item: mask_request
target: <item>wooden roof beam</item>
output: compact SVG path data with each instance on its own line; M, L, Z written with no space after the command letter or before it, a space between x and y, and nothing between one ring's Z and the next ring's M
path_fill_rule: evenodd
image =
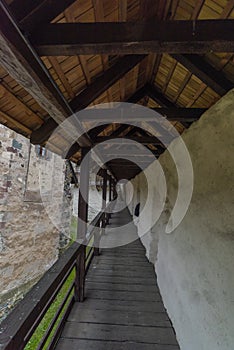
M226 78L222 72L218 71L214 68L199 55L191 54L185 54L181 55L177 54L172 54L171 56L183 65L187 69L213 90L221 96L234 87L234 84ZM233 39L234 42L234 36Z
M151 110L156 112L163 116L165 116L168 120L172 121L189 122L193 122L199 119L201 115L207 111L207 108L190 108L176 107L162 107L150 108ZM112 123L112 119L116 122L123 117L123 109L111 109L87 109L81 114L80 119L81 122L101 122ZM152 121L156 120L156 115L152 115L152 112L150 115L144 114L144 111L140 108L136 108L132 108L126 109L124 119L122 121L127 123L129 121L134 120L134 122L138 122L145 121L143 122Z
M233 38L234 28L234 20L223 19L225 20L204 20L194 21L184 20L144 22L116 22L94 23L61 23L41 25L31 34L30 39L33 44L41 56L51 56L93 54L128 54L171 53L206 53L210 51L221 52L234 52L234 42Z
M146 93L144 88L145 87L141 88L137 91L131 96L130 96L126 102L133 103L135 103L139 101L145 94ZM68 160L70 158L76 153L80 150L80 148L78 144L73 144L65 156ZM100 109L94 109L92 108L88 110L93 114L96 115L99 113ZM88 133L91 139L96 136L98 135L92 133L94 129L94 133L96 128L92 129L88 132ZM110 124L109 122L108 124L102 125L100 127L100 132L105 130ZM88 116L87 114L87 119L85 116L85 120L82 121L89 121ZM107 118L106 122L110 121L109 120L109 118ZM103 122L102 118L98 121ZM118 133L119 128L115 131ZM84 113L83 111L82 115ZM83 120L81 119L80 119L81 121Z
M104 92L123 76L129 71L137 65L145 56L143 55L128 55L130 56L125 56L119 59L117 63L106 71L100 76L90 85L73 99L71 101L69 105L72 110L76 112L81 110L85 108L89 105ZM32 133L31 138L31 142L35 144L40 144L46 142L50 136L56 128L58 124L54 120L49 119L48 121L44 123L41 127Z
M0 41L0 63L17 82L41 105L56 122L56 123L60 123L73 113L73 111L54 82L52 78L31 46L18 27L5 4L1 1L0 6L0 20L1 24ZM92 145L86 134L80 140L81 146L87 146ZM82 133L82 125L77 125L80 129Z
M70 6L76 0L65 0L61 1L55 0L42 0L44 1L38 0L14 0L9 6L10 11L16 19L20 27L26 31L30 31L40 23L48 23L50 22Z
M145 87L146 89L147 95L151 98L157 103L161 106L163 107L167 107L171 108L172 107L176 107L176 105L165 97L165 95L158 90L156 86L148 84L147 83Z
M152 136L130 136L117 138L114 136L113 138L110 134L110 136L100 136L95 138L94 141L95 144L98 144L102 142L108 141L111 143L116 144L120 144L128 143L128 140L134 141L138 143L147 145L150 144L159 145L161 146L162 144L156 137Z

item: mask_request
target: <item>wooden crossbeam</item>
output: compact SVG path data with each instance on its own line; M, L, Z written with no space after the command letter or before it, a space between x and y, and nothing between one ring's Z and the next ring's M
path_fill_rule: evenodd
M129 71L137 65L145 56L143 55L128 55L130 56L125 56L119 59L117 63L106 71L100 76L90 85L77 96L70 102L70 108L74 111L79 111L85 108L90 104L117 81ZM50 136L57 127L57 123L53 120L49 119L48 121L44 123L41 127L32 133L31 138L31 142L39 144L43 143L48 140Z
M38 0L14 0L9 6L10 10L18 22L21 28L28 31L36 26L41 23L48 23L50 22L67 8L76 1L74 0L65 0L61 1L55 0L42 0L44 1Z
M179 62L192 73L198 77L204 83L221 96L234 87L234 84L225 77L223 73L218 71L214 68L207 62L203 58L198 55L192 54L186 54L182 55L176 54L172 54L172 57L176 59ZM234 34L233 39L234 41Z
M131 96L129 98L126 102L133 103L135 103L145 95L145 90L146 89L142 88L137 91ZM71 157L81 149L77 143L71 146L66 155L63 155L68 159ZM97 136L96 132L97 128L96 128L89 130L88 134L91 139L91 140L96 136ZM99 133L102 131L104 131L106 127L108 127L109 124L104 124L106 125L101 125L98 130L100 130ZM120 130L118 129L116 130L117 134L118 135L119 135L119 131L122 130L122 132L129 126L125 126L124 129L123 131L122 129L120 125ZM87 112L85 111L87 110L83 111L81 115L79 116L81 121L82 121L82 115L83 115ZM89 109L89 111L94 111L92 112L99 111L99 109L98 109ZM110 120L107 119L106 121L110 123ZM102 120L99 121L102 122Z
M186 20L135 22L116 22L94 23L59 23L40 26L32 33L30 38L32 42L41 56L63 56L81 54L131 54L162 53L166 52L173 53L206 53L210 51L221 52L234 52L234 21L226 19L224 20L208 20L190 21Z
M119 136L125 131L129 128L129 125L123 124L124 125L120 125L116 130L112 132L110 136L113 137L117 137Z
M105 122L109 123L122 121L126 123L134 120L134 122L139 121L155 121L157 117L156 114L154 115L151 113L147 113L147 108L145 112L140 108L127 108L103 109L88 109L84 110L80 116L80 121L85 122L95 121L98 122ZM154 111L159 114L166 117L168 120L172 121L193 122L199 119L202 114L208 109L204 108L193 108L171 107L158 107L156 108L149 108L149 110Z
M172 107L176 107L176 105L165 97L165 95L158 90L156 86L148 84L145 85L147 95L160 105L160 106L165 107L171 108Z
M31 46L17 26L14 19L10 14L8 9L2 1L0 4L0 20L1 24L0 41L0 63L19 84L28 91L49 115L58 123L60 123L73 113L73 111L58 88ZM80 141L83 146L92 145L87 135L84 134L80 140ZM77 122L77 127L82 133L82 126Z
M128 140L134 141L139 143L147 145L148 144L160 145L160 147L162 143L155 137L151 136L133 136L126 138L127 137L122 138L118 138L110 136L99 136L101 137L97 137L94 139L94 143L96 144L107 141L110 141L110 144L121 144L128 143Z

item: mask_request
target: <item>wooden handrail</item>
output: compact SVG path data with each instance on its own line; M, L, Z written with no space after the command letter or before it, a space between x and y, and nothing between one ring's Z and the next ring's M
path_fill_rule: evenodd
M105 212L100 212L90 224L91 230L87 232L86 238L81 244L74 242L55 263L44 275L40 280L26 295L16 306L3 322L0 324L0 350L23 350L43 318L49 308L55 299L74 267L76 267L80 256L95 234L95 227L100 227L101 222L105 219ZM50 349L52 349L52 344L56 343L55 337L58 337L65 319L62 319L59 324L58 331L56 331L52 339ZM85 268L88 269L94 253L94 248L90 248L93 250L92 255ZM68 308L69 310L76 299L74 294ZM67 309L64 318L67 318L68 311ZM76 293L76 289L74 286L74 293ZM51 322L55 322L54 318ZM111 203L109 203L108 208ZM57 316L59 317L59 312Z

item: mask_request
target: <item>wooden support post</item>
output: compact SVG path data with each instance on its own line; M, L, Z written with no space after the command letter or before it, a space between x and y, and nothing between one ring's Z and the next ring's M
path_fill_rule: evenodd
M83 241L85 238L87 230L88 214L88 208L89 186L89 176L90 148L82 148L81 151L80 181L79 197L78 210L78 220L77 237L79 241ZM75 300L80 302L84 302L85 292L85 260L86 246L83 244L81 252L77 258L76 269L75 292Z
M99 256L100 254L100 247L99 249L100 240L102 232L102 227L101 229L102 221L103 220L100 220L97 225L97 228L95 229L94 240L94 256Z
M110 175L109 180L109 201L112 201L112 179Z
M109 178L109 202L113 201L112 200L112 192L111 194L112 186L112 179L110 175ZM106 216L107 216L106 221L107 226L109 223L109 221L111 217L111 213L107 213Z
M116 181L114 181L113 186L113 198L116 199L117 197L116 183Z
M107 191L107 171L105 168L103 171L103 184L102 201L102 210L104 211L106 207L106 203ZM106 215L103 215L103 219L102 221L104 224L104 228L106 225Z

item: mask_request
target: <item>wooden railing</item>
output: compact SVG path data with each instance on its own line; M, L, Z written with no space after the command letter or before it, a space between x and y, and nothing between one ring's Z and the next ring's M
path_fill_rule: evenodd
M33 349L38 350L46 349L50 350L54 348L57 342L67 318L75 301L81 301L81 295L84 295L84 286L85 276L92 260L93 256L99 254L99 249L89 245L94 239L96 244L100 238L100 232L108 220L108 215L102 212L96 216L90 225L95 227L89 231L83 244L73 243L64 253L60 258L31 290L27 293L25 297L15 308L2 323L0 326L0 350L21 350L27 348L27 344L31 341L32 337L50 309L51 307L56 308L44 333L39 342ZM56 305L59 300L59 306Z

